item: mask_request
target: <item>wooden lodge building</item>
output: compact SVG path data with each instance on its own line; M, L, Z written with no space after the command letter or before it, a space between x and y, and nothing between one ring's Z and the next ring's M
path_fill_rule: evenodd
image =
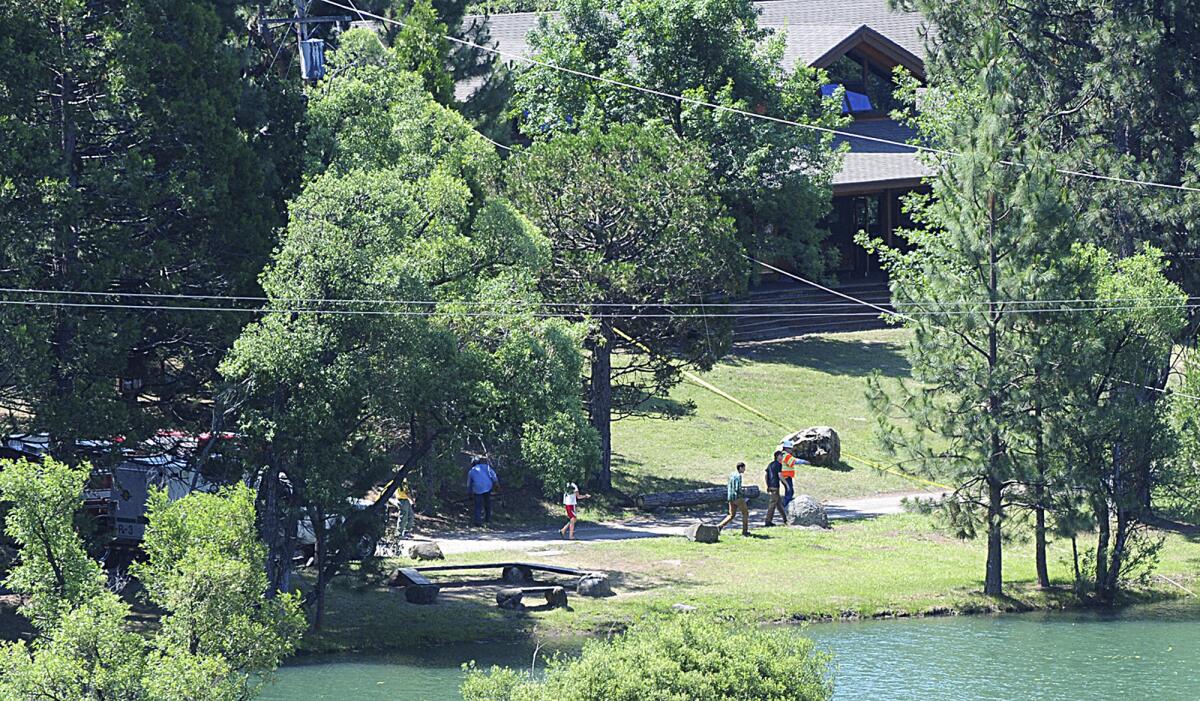
M784 68L790 69L799 64L825 69L831 82L821 90L829 95L837 84L845 88L844 110L854 120L841 131L905 143L914 136L912 130L887 116L894 107L892 69L901 65L920 79L925 79L922 30L925 21L919 14L890 10L887 0L764 0L754 3L760 10L759 25L785 35ZM852 239L860 229L890 241L894 230L909 224L901 210L900 197L919 187L928 172L910 149L866 140L838 136L837 141L849 141L840 172L833 177L833 206L827 225L831 233L829 244L840 250L839 276L844 284L879 274L875 263ZM490 37L501 51L529 55L526 35L537 26L539 13L516 13L466 18L465 23L486 22Z

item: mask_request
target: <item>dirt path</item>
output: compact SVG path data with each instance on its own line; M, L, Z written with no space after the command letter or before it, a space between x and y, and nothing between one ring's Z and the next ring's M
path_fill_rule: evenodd
M560 537L556 528L533 530L483 530L460 531L437 534L432 537L446 555L501 550L540 551L545 554L572 543ZM681 536L687 527L698 520L713 523L720 517L719 508L715 507L702 516L695 513L658 515L652 515L623 522L581 522L576 529L576 543L592 543L669 536ZM907 492L857 499L828 501L824 503L830 519L852 519L899 513L903 511L901 499L916 497L929 498L939 496L937 492ZM751 509L751 524L762 524L763 509Z

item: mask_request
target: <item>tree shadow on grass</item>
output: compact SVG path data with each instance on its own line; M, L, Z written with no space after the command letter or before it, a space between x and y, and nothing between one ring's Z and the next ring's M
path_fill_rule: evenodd
M637 495L650 493L691 490L715 486L714 484L697 479L686 474L674 475L657 475L647 474L641 471L645 467L642 463L628 459L615 452L612 457L612 466L614 477L614 494L626 504L631 504ZM682 465L679 469L683 471Z
M669 420L683 418L694 414L696 408L693 402L676 400L672 398L653 396L640 391L639 396L626 398L637 408L631 414L638 416L647 416L651 418Z
M877 370L885 377L896 378L905 378L911 375L911 366L896 343L868 342L858 339L845 339L812 336L778 343L741 347L722 362L737 365L744 365L749 363L783 365L807 368L837 376L864 377Z

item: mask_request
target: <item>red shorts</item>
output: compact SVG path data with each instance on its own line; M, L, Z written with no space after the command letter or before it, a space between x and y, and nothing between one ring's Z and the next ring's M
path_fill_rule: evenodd
M575 505L565 505L566 512L569 519L576 519L575 509Z

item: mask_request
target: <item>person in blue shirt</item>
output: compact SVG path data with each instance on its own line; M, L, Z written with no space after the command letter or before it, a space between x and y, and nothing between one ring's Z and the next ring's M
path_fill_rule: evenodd
M482 457L475 457L472 461L472 465L467 477L468 492L473 500L473 526L489 525L492 515L491 496L493 489L499 486L498 478L494 470L486 458Z

